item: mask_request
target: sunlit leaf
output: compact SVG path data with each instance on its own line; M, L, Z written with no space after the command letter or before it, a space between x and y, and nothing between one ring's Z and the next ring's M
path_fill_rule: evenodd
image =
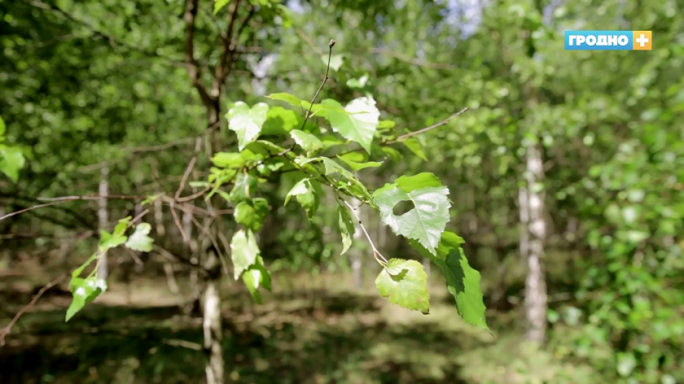
M258 103L250 108L246 103L240 101L235 103L225 116L229 122L229 129L235 132L238 138L238 146L240 151L249 143L257 139L266 120L269 107L266 103Z
M242 274L242 278L250 293L257 303L262 304L262 300L261 295L258 289L261 287L269 291L271 290L271 278L269 273L264 266L263 260L261 256L258 256L256 262L252 265Z
M151 230L151 225L145 222L136 225L134 233L129 237L125 244L128 248L135 251L144 252L150 252L152 249L153 239L148 236Z
M100 235L99 251L104 253L109 249L114 248L120 245L126 243L127 237L123 235L113 235L107 232L108 231L101 230Z
M306 212L308 218L312 218L315 214L318 208L320 200L320 187L317 181L310 179L302 179L289 191L285 199L285 204L286 206L292 196L295 196L297 200Z
M367 168L376 168L381 166L383 162L367 162L359 163L361 162L356 162L349 158L349 156L341 155L342 156L337 156L337 157L355 171L356 171Z
M421 264L414 260L406 260L393 258L388 261L387 269L382 270L376 280L376 286L381 296L389 299L391 303L396 304L407 309L420 311L425 314L429 313L430 304L427 283L427 276ZM389 274L388 269L395 273Z
M369 154L371 151L371 143L379 122L379 111L375 105L375 100L371 97L362 97L353 100L343 109L348 113L340 113L335 109L326 111L326 117L330 122L333 129L347 139L359 143ZM326 99L321 102L322 105L328 105L332 107L339 108L343 107L334 100Z
M267 115L267 119L262 128L261 135L285 135L293 129L301 127L301 118L296 111L286 109L279 106L275 106L270 108Z
M245 159L240 153L218 152L211 159L212 163L218 167L225 168L230 168L234 169L241 168L245 163Z
M247 229L248 230L240 230L234 234L230 244L231 254L234 270L234 277L236 281L245 270L255 263L256 259L260 252L260 251L255 238L251 230Z
M66 313L65 322L67 322L78 312L85 306L85 304L92 301L103 292L107 291L107 285L105 280L97 277L90 277L86 279L75 277L70 282L70 288L73 296L72 301Z
M290 132L291 136L296 143L303 149L308 153L312 153L317 151L323 149L323 143L315 136L306 132L296 129L295 129Z
M257 181L256 177L248 173L239 173L236 179L235 184L233 188L230 193L230 199L233 203L238 204L243 201L251 199L253 193L253 189L256 189Z

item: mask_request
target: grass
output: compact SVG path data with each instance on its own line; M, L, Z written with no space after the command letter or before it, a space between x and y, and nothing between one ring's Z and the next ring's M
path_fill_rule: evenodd
M301 384L312 383L366 384L385 383L493 383L497 384L550 383L602 383L587 366L555 357L552 353L533 349L522 342L521 333L510 316L503 314L488 315L494 335L463 323L442 284L437 282L431 289L432 313L427 316L392 305L378 296L371 283L361 290L351 290L349 280L345 275L321 275L315 279L303 276L287 276L290 286L274 282L274 293L265 295L263 305L256 305L239 284L226 280L223 287L226 373L228 382ZM67 323L63 321L69 297L49 296L20 321L0 352L0 383L164 383L202 383L204 375L203 353L197 350L202 341L201 320L181 316L177 306L180 298L169 293L163 281L141 280L130 285L110 284L110 290ZM7 285L2 288L3 324L31 296Z

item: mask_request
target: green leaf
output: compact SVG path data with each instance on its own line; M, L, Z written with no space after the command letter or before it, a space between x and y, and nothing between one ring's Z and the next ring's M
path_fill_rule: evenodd
M343 246L341 254L344 254L351 247L352 243L353 236L355 232L355 228L350 215L346 207L338 206L338 223L340 232L342 239L342 244Z
M103 253L110 249L118 246L125 243L127 239L127 237L123 235L113 235L103 230L99 233L101 234L98 250Z
M395 148L387 147L382 147L382 151L386 154L394 161L399 161L403 158L402 157L401 153L394 149Z
M230 0L215 0L214 5L214 10L213 12L215 16L223 7L230 3Z
M248 230L239 230L233 237L230 244L231 252L231 257L234 268L234 278L237 280L244 271L254 264L260 252L254 236L251 230L247 229Z
M244 166L246 161L244 157L239 153L218 152L211 159L212 163L218 167L223 168L236 169L240 168Z
M84 279L76 277L70 281L70 286L73 297L72 302L66 312L65 322L67 322L78 312L85 306L85 304L92 301L103 292L107 290L106 280L94 277L91 277Z
M274 93L265 97L270 98L268 99L283 101L293 106L308 109L311 104L309 102L302 100L295 96L287 93Z
M296 143L303 149L308 153L312 153L317 151L323 149L323 143L315 136L306 132L296 129L295 129L290 132L291 136Z
M430 306L427 284L427 276L421 264L414 260L406 260L393 258L389 260L387 267L382 270L376 280L376 286L381 296L389 299L391 303L396 304L407 309L420 311L428 315ZM389 269L393 273L388 272Z
M345 143L345 141L344 141L338 137L331 135L325 135L321 140L321 141L323 145L323 149L326 150L331 147L338 145L346 144Z
M337 109L333 109L326 111L326 117L329 120L334 131L338 132L346 139L357 142L369 153L371 152L371 143L379 122L379 112L372 97L361 97L351 101L344 109L348 113L340 113ZM329 99L324 99L321 103L338 109L342 107L337 101Z
M379 129L389 129L394 128L396 124L394 121L388 120L381 120L383 121L379 121L378 128Z
M150 252L152 249L153 239L147 235L151 232L151 224L143 222L137 225L134 232L128 239L125 244L128 248L135 251L144 252Z
M285 135L293 129L301 126L301 118L295 111L286 109L279 106L275 106L270 108L267 115L267 119L262 128L261 135Z
M465 241L453 232L445 231L442 236L435 256L413 239L408 242L425 257L429 258L439 266L445 277L448 290L455 299L458 312L466 322L477 327L488 329L485 314L486 308L483 302L483 296L480 285L481 277L479 272L470 266L461 246Z
M19 171L25 164L25 159L23 154L19 148L0 145L0 171L6 175L15 183L18 181Z
M242 276L243 281L254 299L258 304L262 304L262 299L258 288L261 287L269 291L271 290L271 278L269 273L264 266L263 260L261 256L258 256L256 262L248 268Z
M350 159L348 155L352 154L348 154L346 155L338 155L337 157L349 166L355 171L367 168L376 168L381 166L383 162L366 162L362 163L356 162Z
M449 209L451 205L447 198L448 188L444 187L435 176L426 172L410 177L403 176L396 180L396 184L389 184L373 193L373 201L379 208L382 221L392 229L395 234L419 241L424 247L434 254L446 225L450 221ZM395 216L392 211L396 205L403 201L412 201L415 207L401 216Z
M6 126L5 122L1 116L0 117L0 136L4 135L4 134L6 131Z
M343 64L344 60L344 55L340 54L335 54L330 56L330 68L334 70L334 71L338 71ZM329 56L328 54L326 54L321 56L323 63L327 65Z
M317 181L307 178L299 181L288 193L285 199L285 205L287 205L291 197L295 196L297 200L307 213L307 217L310 219L314 216L318 208L320 200L320 186Z
M79 276L85 269L91 263L98 258L98 254L94 253L80 266L72 272L72 278L75 278Z
M156 200L161 196L159 195L151 195L153 196L148 196L146 199L141 202L141 206L144 206L150 203L155 201Z
M427 158L420 144L414 139L408 139L401 141L407 148L417 156L423 160L427 162Z
M253 193L253 189L256 188L257 182L256 177L248 173L240 173L237 177L233 188L230 193L230 199L234 204L238 204L243 201L251 199Z
M133 217L129 216L127 217L119 220L113 231L113 236L120 236L124 234L132 218Z
M261 229L264 219L268 212L268 201L263 198L256 198L250 201L241 201L235 208L234 216L237 223L241 224L252 231L257 232Z
M235 132L238 138L238 145L240 152L249 143L257 139L266 120L269 107L266 103L257 103L251 108L245 103L240 101L235 103L225 116L229 122L229 129Z

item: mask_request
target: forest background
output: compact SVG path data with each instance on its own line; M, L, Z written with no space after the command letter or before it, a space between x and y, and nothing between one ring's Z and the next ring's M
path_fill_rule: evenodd
M0 0L0 317L0 382L5 383L555 383L684 383L684 3L680 0L580 0L358 1L186 0L15 0ZM376 165L362 151L340 162L372 190L403 177L433 172L449 190L449 230L461 236L469 265L479 272L486 320L471 322L454 300L438 267L387 226L369 205L359 205L356 231L343 232L334 193L290 192L302 176L286 170L258 184L269 214L255 225L260 252L254 281L233 278L236 195L226 186L206 194L226 172L215 153L239 151L227 112L264 102L270 107L264 130L299 129L307 103L295 108L270 95L277 93L347 102L371 96L381 116L373 129L389 138L373 147ZM115 235L118 220L129 216L152 225L128 224L155 242L105 250L106 262L97 262L97 276L107 280L107 290L67 322L63 320L73 297L67 276L102 245L101 229ZM431 300L429 316L394 305L380 295L373 281L383 269L374 259L377 250L386 257L417 260L427 274ZM563 30L653 30L653 51L563 51ZM321 139L293 139L327 150L343 142L321 115L301 124Z

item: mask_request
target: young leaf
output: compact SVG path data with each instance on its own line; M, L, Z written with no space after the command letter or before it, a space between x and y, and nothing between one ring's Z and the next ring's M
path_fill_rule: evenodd
M237 223L244 225L247 228L255 232L259 231L268 212L268 203L266 199L262 198L256 198L250 201L241 201L235 208L234 216Z
M317 181L309 179L302 179L289 191L285 199L285 204L286 206L292 196L295 196L297 200L307 213L307 217L310 219L314 216L318 208L320 199L320 186Z
M388 120L381 120L383 121L379 121L378 128L379 129L389 129L394 128L396 124L394 121Z
M85 304L92 301L103 292L107 290L106 280L94 277L91 277L84 279L76 277L71 280L70 285L73 297L72 302L66 312L65 322L67 322L78 312L85 306Z
M255 263L257 257L260 251L251 230L239 230L233 237L230 244L231 252L231 257L234 267L234 277L236 281L245 270Z
M409 240L410 244L424 256L429 258L437 264L444 274L449 292L454 296L458 312L467 323L481 328L488 329L485 314L486 308L484 304L480 284L480 273L471 267L460 246L464 242L462 238L450 231L444 231L438 247L436 256L429 252L420 244L414 240Z
M308 109L311 104L309 102L302 100L295 96L287 93L276 93L265 96L270 99L275 100L283 101L295 107Z
M294 141L303 149L308 153L312 153L317 151L323 149L323 143L315 136L306 132L297 129L293 129L290 134Z
M356 162L352 160L347 156L343 155L338 155L337 157L349 166L352 170L356 171L367 168L376 168L381 166L383 162L366 162L362 163Z
M235 103L225 116L229 122L229 129L236 132L238 139L238 146L240 151L249 143L255 140L259 136L262 127L267 118L269 106L264 103L257 103L251 108L245 103L240 101Z
M412 152L417 156L423 160L427 162L427 158L424 152L419 143L414 139L409 139L411 138L400 141Z
M342 244L343 246L341 254L343 254L351 247L352 243L353 236L355 232L355 228L349 213L346 207L338 206L338 223L340 232L342 239Z
M103 230L99 233L101 234L99 246L98 248L100 252L104 253L109 249L114 248L120 245L126 243L127 237L123 235L113 235Z
M399 305L407 309L414 310L418 310L427 315L430 307L427 283L427 276L421 264L414 260L406 260L393 258L389 260L387 267L382 270L376 280L376 286L381 296L389 299L391 303ZM395 272L391 274L388 270Z
M392 229L395 234L419 241L424 247L434 254L446 225L450 221L449 210L451 204L447 198L448 188L444 187L435 176L429 173L422 173L416 176L408 177L404 176L396 180L396 184L389 184L373 193L373 201L379 208L382 221ZM395 216L393 212L394 206L403 201L412 201L415 207L401 216Z
M143 222L137 225L134 232L128 239L125 244L125 246L132 250L142 252L150 252L152 249L153 239L147 235L151 232L151 224Z
M212 163L218 167L223 168L238 169L245 165L245 158L239 153L218 152L211 159Z
M215 0L214 5L214 9L213 14L215 15L224 7L231 2L229 1L231 0Z
M18 181L19 171L25 164L25 159L23 154L19 148L15 147L10 147L0 144L0 171L6 175L15 183Z
M379 122L379 112L372 97L363 97L352 100L344 109L347 113L341 113L336 110L342 107L337 101L330 99L323 100L321 104L337 108L326 111L326 117L330 122L333 129L341 134L346 139L357 142L369 153L371 152L371 143Z
M124 234L132 218L133 217L129 216L127 217L119 220L113 231L113 236L120 236Z
M252 191L256 187L257 183L257 179L252 175L248 173L240 173L238 175L233 188L230 193L230 198L233 203L238 204L243 201L251 199Z
M269 291L271 290L271 278L269 272L265 269L262 257L258 255L256 262L243 273L242 278L250 293L254 299L258 304L262 304L262 299L258 288L261 287Z

